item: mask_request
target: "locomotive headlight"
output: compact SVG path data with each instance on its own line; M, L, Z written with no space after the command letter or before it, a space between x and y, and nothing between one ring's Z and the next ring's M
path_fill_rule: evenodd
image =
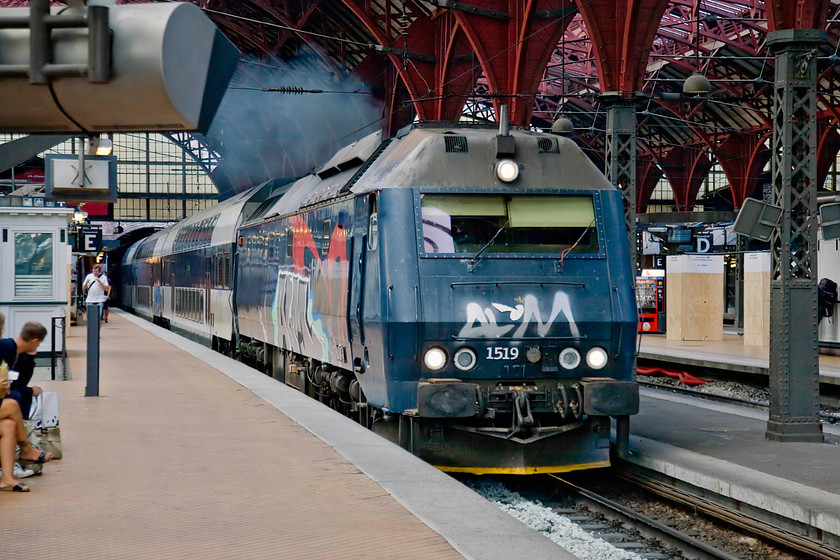
M575 348L567 347L562 350L559 355L558 360L560 364L564 369L571 370L577 368L581 362L581 355Z
M457 369L463 371L467 371L471 369L476 365L477 359L475 352L469 348L464 347L454 353L453 362Z
M603 348L595 347L588 351L586 357L586 361L589 367L593 369L602 369L607 363L608 359L607 352Z
M438 347L428 349L424 356L424 365L430 370L435 371L439 371L446 365L447 357L446 351Z
M515 161L508 159L505 159L498 161L495 167L495 173L498 179L504 182L511 182L517 179L519 174L519 166Z

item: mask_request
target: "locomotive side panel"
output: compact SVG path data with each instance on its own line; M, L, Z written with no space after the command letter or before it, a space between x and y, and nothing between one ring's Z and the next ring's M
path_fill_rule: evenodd
M353 368L367 398L370 403L384 403L388 402L387 383L385 347L386 341L386 306L387 298L384 294L386 287L383 277L382 241L388 234L379 223L382 211L381 192L356 198L356 223L353 229L362 235L354 235L354 243L350 306L351 332L353 339Z
M408 189L387 189L380 192L379 229L380 271L382 282L379 294L380 308L384 310L384 351L375 353L381 357L385 385L385 400L375 404L399 413L416 406L416 385L418 378L418 337L419 327L423 320L421 308L413 197L415 191ZM372 383L362 377L360 381L367 395ZM373 330L373 317L366 321L367 330Z
M638 322L635 294L635 275L627 247L627 235L624 223L624 203L620 192L616 190L600 192L601 204L604 212L606 249L609 280L609 295L614 311L611 339L615 345L615 359L616 367L614 374L618 380L635 381L636 377L635 357Z
M244 228L241 232L244 242L239 258L236 301L240 332L247 337L329 364L349 369L352 361L348 317L350 274L350 258L352 250L354 206L351 198L339 203Z

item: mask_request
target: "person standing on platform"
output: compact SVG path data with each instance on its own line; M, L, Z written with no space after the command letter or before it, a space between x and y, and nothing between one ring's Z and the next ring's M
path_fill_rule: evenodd
M103 319L103 310L108 298L110 287L107 276L102 273L100 264L94 264L91 274L88 274L83 283L82 289L87 291L86 304L96 304L100 305L100 320Z
M103 271L101 277L103 281L107 286L106 291L106 299L103 304L103 312L104 322L108 323L110 303L110 298L112 287L108 278L107 273Z

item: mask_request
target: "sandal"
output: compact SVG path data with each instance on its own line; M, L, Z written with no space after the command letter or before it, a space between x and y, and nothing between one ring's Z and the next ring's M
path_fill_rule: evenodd
M37 459L33 460L29 460L21 458L18 460L22 463L33 464L43 464L52 460L53 458L52 453L48 452L42 451ZM49 458L46 457L49 453Z
M0 487L0 491L13 492L30 492L30 488L22 483L15 484L17 485L11 486Z

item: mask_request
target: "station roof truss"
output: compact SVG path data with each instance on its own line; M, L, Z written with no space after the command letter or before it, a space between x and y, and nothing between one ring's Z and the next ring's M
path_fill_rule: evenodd
M266 96L327 96L301 76L314 73L363 82L383 108L372 122L361 123L363 129L381 128L388 134L415 119L493 121L500 104L510 104L513 125L547 129L560 114L574 122L574 137L597 163L603 164L606 113L601 95L614 92L637 102L637 152L641 163L665 169L670 161L686 159L674 150L703 155L721 163L748 158L747 176L733 181L733 202L737 207L759 182L770 141L774 60L766 44L768 31L782 28L793 20L798 27L824 29L827 39L814 53L818 60L818 117L820 124L820 170L837 156L840 89L838 43L840 36L840 0L797 0L769 5L759 0L345 0L195 0L244 55L233 84L249 83ZM289 122L290 137L307 145L301 164L285 153L257 156L258 173L237 170L211 133L198 144L182 137L176 139L215 174L221 190L240 191L260 179L304 174L327 153L307 135L307 130L327 130L336 146L348 140L326 113L319 122ZM683 81L697 70L710 79L714 91L702 97L681 95ZM286 75L283 87L272 87L266 68ZM228 128L254 129L253 123L229 122ZM361 101L355 101L359 119L367 118ZM22 1L0 0L0 6L25 5ZM276 141L275 149L282 151L293 142ZM686 193L675 193L675 198L692 202ZM255 104L254 118L267 118ZM698 172L710 166L696 165Z

